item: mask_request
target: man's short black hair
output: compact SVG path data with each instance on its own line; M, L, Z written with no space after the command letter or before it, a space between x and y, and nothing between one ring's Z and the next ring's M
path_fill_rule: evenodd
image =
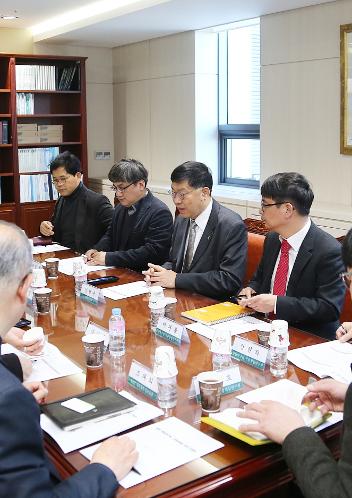
M352 268L352 229L350 229L346 235L343 241L342 246L342 258L344 263L346 267L351 268Z
M50 171L51 173L60 167L64 167L67 173L74 176L81 171L81 164L79 159L73 154L68 151L65 151L57 156L56 158L51 161L50 166Z
M304 216L308 215L314 198L314 194L308 181L303 175L295 172L289 172L285 173L280 173L273 175L266 179L261 188L261 193L262 197L272 199L276 202L281 202L286 201L292 204L300 215Z
M212 190L213 182L211 170L203 163L194 161L187 161L180 165L174 169L171 175L171 182L178 183L185 181L187 181L190 186L195 189L204 187L208 187L210 191Z
M117 163L113 165L109 172L108 177L112 183L119 182L131 183L135 183L141 180L144 180L146 186L147 185L148 179L148 171L140 161L133 159L124 158Z

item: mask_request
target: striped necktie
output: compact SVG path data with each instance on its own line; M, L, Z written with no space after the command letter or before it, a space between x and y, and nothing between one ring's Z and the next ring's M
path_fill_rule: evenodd
M198 227L198 226L195 221L191 219L190 222L189 230L188 235L188 243L185 255L184 260L182 271L183 272L188 272L191 265L194 253L194 247L196 235Z

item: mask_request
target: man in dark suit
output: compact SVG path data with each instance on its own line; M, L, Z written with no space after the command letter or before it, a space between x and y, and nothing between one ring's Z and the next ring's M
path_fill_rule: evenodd
M352 437L352 386L332 379L324 379L307 386L308 394L302 399L313 410L317 408L324 414L329 411L344 412L343 420L344 424L341 440L341 455L338 463L318 434L311 428L306 426L300 414L296 411L280 403L272 401L265 401L246 405L242 413L237 414L243 417L253 419L253 423L243 424L240 430L244 432L257 431L263 433L270 439L282 445L283 455L288 465L292 471L305 498L352 498L352 455L351 451ZM352 229L344 239L342 251L343 260L348 270L344 275L346 285L352 293Z
M334 339L345 294L344 284L338 275L344 270L341 254L341 246L333 237L316 226L309 218L309 214L314 195L306 178L298 173L279 173L268 178L261 187L262 202L261 206L262 218L270 230L265 240L262 259L255 274L247 287L240 292L245 297L240 303L248 306L259 312L275 314L277 319L287 320L290 325L309 331L326 338Z
M50 171L52 175L52 180L60 196L56 204L51 221L43 221L40 226L41 235L52 237L55 241L76 251L83 253L98 242L109 226L113 213L113 208L106 196L92 191L83 184L80 170L81 166L79 159L67 151L54 158L50 165Z
M158 265L152 259L149 265L149 270L145 272L146 280L163 287L185 289L221 300L237 293L241 287L246 265L247 249L247 233L244 223L238 214L220 205L211 195L213 182L211 172L205 164L197 162L189 161L179 166L172 172L171 179L172 184L171 191L174 202L179 213L175 221L172 239L169 262L162 267Z
M118 486L118 482L132 467L137 457L134 443L128 438L110 438L99 447L93 456L92 463L69 479L61 482L54 468L45 455L40 420L40 412L37 401L41 401L47 392L41 383L35 383L24 385L5 366L0 358L0 496L15 498L35 497L40 498L58 497L73 498L111 498ZM29 242L22 230L12 224L0 220L0 287L2 298L0 304L0 336L3 338L13 323L17 322L25 308L27 291L31 281L32 254Z
M146 187L148 179L148 171L140 162L134 159L123 159L112 167L108 176L113 185L118 202L114 212L112 221L105 235L94 245L94 249L87 251L88 264L126 267L138 271L145 269L150 260L163 264L167 259L170 246L172 229L172 216L167 206L153 195Z

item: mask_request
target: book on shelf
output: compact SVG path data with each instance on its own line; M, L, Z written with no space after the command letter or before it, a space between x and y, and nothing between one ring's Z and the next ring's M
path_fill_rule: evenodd
M56 66L52 65L37 65L33 64L29 65L23 64L16 64L16 90L56 90Z
M22 173L30 172L43 171L49 170L49 166L51 161L59 154L59 147L40 147L36 148L18 148L18 156L19 172Z
M36 202L41 201L56 200L58 196L56 189L53 189L50 172L49 174L24 175L20 175L20 202Z
M34 114L34 94L30 93L24 93L18 92L16 95L16 106L17 114L24 115L30 115Z
M255 313L252 309L245 307L229 302L220 303L187 311L181 313L181 315L192 320L199 322L206 325L211 325L253 314Z
M0 123L0 144L8 144L9 142L9 124L7 120L1 120Z

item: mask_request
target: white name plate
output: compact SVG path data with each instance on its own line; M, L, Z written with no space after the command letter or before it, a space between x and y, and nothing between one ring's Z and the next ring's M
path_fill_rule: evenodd
M157 378L153 374L152 370L144 365L133 359L128 376L128 384L145 395L153 400L157 400L158 387L157 382Z
M100 289L96 287L86 283L82 285L82 286L80 294L80 298L94 304L98 304L99 302L104 303L105 301L105 297L104 297L102 289Z
M238 336L235 336L234 342L233 342L231 354L232 358L245 363L251 366L260 370L265 370L265 365L268 359L269 348L268 348L257 343Z
M185 326L176 322L175 321L165 317L160 317L158 321L156 330L154 334L170 342L175 345L180 345L182 341L188 343L190 342L190 340L187 332Z

